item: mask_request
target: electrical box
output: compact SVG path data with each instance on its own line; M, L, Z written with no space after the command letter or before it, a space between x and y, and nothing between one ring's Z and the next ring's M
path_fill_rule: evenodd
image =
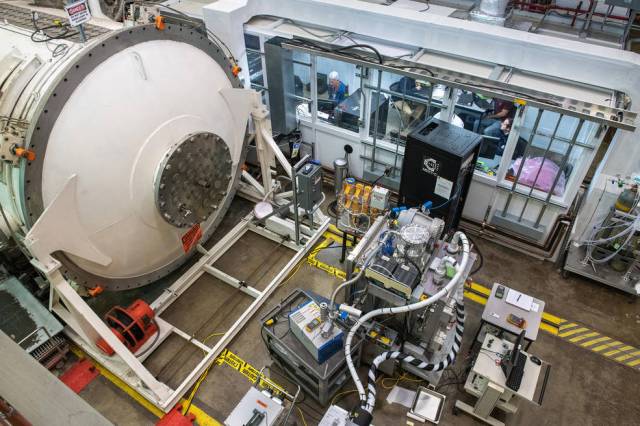
M380 211L386 211L389 205L390 194L389 190L380 186L374 186L371 193L370 204L370 209L376 209Z
M334 327L329 336L325 338L321 334L323 322L321 318L319 305L315 301L310 301L300 307L289 315L289 323L291 331L319 363L323 363L342 348L343 344L343 331L338 327Z
M308 163L299 170L296 173L299 207L305 210L310 211L319 203L322 198L322 168L318 165L312 163Z
M278 421L284 410L283 401L271 396L265 392L260 391L252 386L224 422L225 426L249 425L262 426L270 426L278 424Z
M399 203L408 207L416 207L428 201L432 202L431 216L442 218L445 223L444 232L457 227L460 219L480 148L482 136L472 132L437 119L432 118L418 127L408 135L405 149L399 195Z

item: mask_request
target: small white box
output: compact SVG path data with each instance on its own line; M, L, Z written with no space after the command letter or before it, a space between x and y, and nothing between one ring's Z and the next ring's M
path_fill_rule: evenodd
M370 208L375 209L382 211L386 210L389 206L390 192L388 189L378 186L374 186L371 193L370 204Z

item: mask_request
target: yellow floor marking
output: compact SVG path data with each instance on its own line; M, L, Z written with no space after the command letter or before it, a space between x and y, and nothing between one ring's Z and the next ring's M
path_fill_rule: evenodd
M583 347L588 347L593 345L610 339L609 337L604 336L590 341L589 342L585 342L580 345Z
M621 362L626 360L632 358L637 355L640 354L640 351L635 351L623 355L619 357L615 358L615 360Z
M150 402L144 397L122 380L96 361L92 359L91 360L100 373L104 377L158 418L162 418L165 414L164 412ZM188 411L196 417L197 425L208 426L224 426L217 421L193 404ZM81 349L74 345L71 345L71 351L79 358L89 358ZM183 398L182 403L187 402Z
M559 326L560 330L562 331L570 329L576 327L578 327L578 324L574 323L569 323L567 324L563 324Z
M465 291L464 293L465 297L473 301L482 305L485 305L486 303L486 299L484 298L483 297L471 292Z
M491 293L491 289L488 288L482 285L473 282L468 286L474 290L479 292L487 296L488 297Z
M569 341L573 343L578 342L585 339L590 337L594 337L599 335L600 334L596 332L593 332L589 333L569 339Z
M616 354L627 351L634 348L629 346L625 346L621 348L619 348L605 353L602 355L609 357Z
M554 326L545 323L541 323L539 328L553 335L558 335L558 329Z
M543 318L547 321L548 321L558 326L565 321L565 320L552 314L545 312L543 314Z
M558 334L559 337L563 337L564 338L572 335L577 333L581 333L590 330L581 326L580 328L574 329L567 332L561 333Z
M637 359L631 362L627 363L627 365L632 367L636 365L640 364L640 358Z
M620 345L624 344L623 343L618 341L614 341L596 347L591 349L592 351L597 352L601 351L601 350L614 347Z

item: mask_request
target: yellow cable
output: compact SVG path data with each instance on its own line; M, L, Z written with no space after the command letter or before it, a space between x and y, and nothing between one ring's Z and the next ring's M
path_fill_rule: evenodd
M307 424L305 420L304 415L302 411L299 407L296 407L298 410L300 417L301 420L304 426L307 426Z
M334 405L338 397L343 395L352 393L357 392L357 389L353 389L351 390L345 391L337 393L333 398L330 405ZM378 378L376 381L376 383L380 383L382 379L382 377L378 377Z
M193 389L188 398L186 403L182 414L186 415L191 406L193 400L201 384L207 376L211 368L215 363L215 358L207 368L202 374L196 383Z
M222 336L226 334L226 332L214 332L203 339L202 342L203 344L207 342L210 338L218 336Z
M294 269L292 272L290 272L289 276L278 285L278 287L280 287L286 284L299 270L306 261L306 257L305 259L302 259Z
M410 378L408 377L407 373L403 373L402 375L396 378L386 378L382 379L381 384L384 389L388 390L399 384L401 382L421 382L425 380L417 378L416 379ZM386 380L391 380L395 381L393 385L389 386L385 385L385 381L388 381Z
M331 402L331 405L334 405L338 397L343 395L352 393L357 392L357 389L351 389L353 390L345 391L341 392L335 395Z
M186 415L188 410L192 403L194 397L201 384L207 376L209 371L214 364L216 359L214 359L200 377L197 381L193 389L188 398L183 410L183 415ZM209 335L202 340L203 345L208 340L213 337L220 336L226 334L226 332L216 332ZM206 355L207 352L203 350Z

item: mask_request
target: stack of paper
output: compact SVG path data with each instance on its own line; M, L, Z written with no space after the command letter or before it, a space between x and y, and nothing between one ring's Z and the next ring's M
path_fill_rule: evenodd
M506 302L518 307L526 311L530 311L532 307L533 297L524 294L512 289L507 292Z

